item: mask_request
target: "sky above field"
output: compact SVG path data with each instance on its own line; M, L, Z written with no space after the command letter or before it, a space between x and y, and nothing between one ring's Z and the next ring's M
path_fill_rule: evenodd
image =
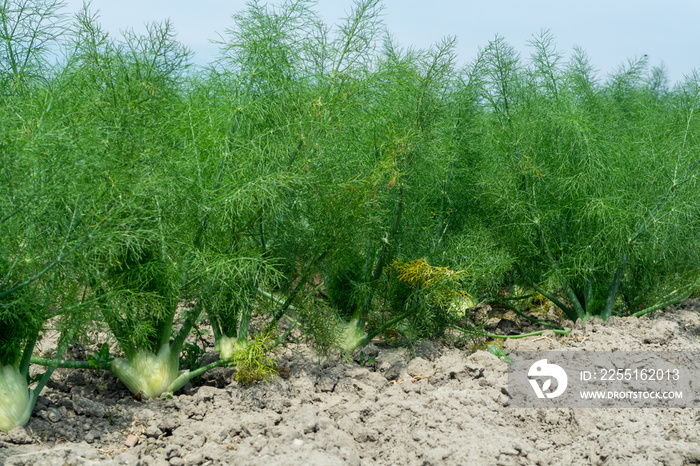
M426 48L448 35L458 37L457 51L460 66L469 63L497 34L503 37L526 58L531 54L526 42L545 28L555 36L558 50L568 56L575 45L585 50L602 79L628 60L648 55L650 66L664 64L673 83L700 68L700 0L590 0L584 3L561 0L428 0L384 0L383 18L388 30L401 45ZM218 47L210 42L233 26L232 15L245 9L246 0L92 0L91 10L99 10L102 27L118 36L120 30L131 28L137 32L143 32L145 23L170 19L178 32L178 39L195 52L195 63L206 64L217 56ZM327 24L336 24L347 15L352 5L351 0L318 0L316 9ZM82 6L83 0L67 0L68 11L75 12Z

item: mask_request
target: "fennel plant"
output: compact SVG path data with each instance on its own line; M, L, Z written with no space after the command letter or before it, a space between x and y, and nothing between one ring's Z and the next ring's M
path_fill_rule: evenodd
M543 32L532 40L533 55L527 63L499 36L483 50L471 68L463 92L470 93L480 109L472 131L477 137L469 145L481 177L475 181L485 217L494 225L514 259L517 279L532 287L556 304L571 321L599 316L605 319L615 313L635 313L654 305L681 299L699 275L697 225L687 220L697 214L695 196L700 165L694 131L697 125L693 107L698 95L687 91L698 88L693 79L673 90L663 86L661 68L648 73L646 58L630 61L604 83L598 80L586 55L578 48L566 63L549 33Z
M127 31L122 40L115 40L102 30L97 17L85 7L76 17L73 34L73 47L66 66L65 80L68 91L64 105L73 107L63 123L82 149L83 160L75 159L73 163L92 164L94 176L87 180L93 192L89 212L95 219L102 219L103 236L81 258L87 276L85 284L94 301L95 321L106 323L124 356L111 359L107 367L134 393L148 399L179 389L194 375L179 369L179 354L202 309L201 303L182 309L184 322L177 330L174 323L179 316L178 304L193 297L186 285L193 279L187 275L187 253L191 245L181 239L193 236L191 223L177 223L188 215L187 186L177 177L178 169L190 155L183 146L184 135L180 128L185 106L179 94L190 53L175 40L171 23L150 24L144 37Z
M60 12L60 2L51 1L27 2L4 1L0 6L0 50L0 82L2 86L0 124L4 139L0 143L0 430L7 431L28 421L37 399L50 377L82 317L82 290L73 282L77 274L73 267L77 255L89 245L98 225L88 226L84 220L85 186L77 181L81 171L65 165L65 153L61 150L69 140L53 121L57 90L56 76L60 71L51 67L51 52L58 44L58 37L65 32ZM45 372L36 378L36 386L30 385L30 360L41 334L49 326L59 331L58 347Z

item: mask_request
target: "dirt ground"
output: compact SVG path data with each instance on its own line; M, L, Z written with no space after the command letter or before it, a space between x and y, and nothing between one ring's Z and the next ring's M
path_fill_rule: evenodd
M308 351L286 349L280 353L280 376L272 382L242 386L233 380L234 369L217 368L204 375L203 385L189 385L172 398L138 402L111 375L102 378L88 371L58 370L42 394L27 426L0 434L0 462L9 465L257 465L464 465L548 465L552 464L665 465L700 464L700 409L518 409L510 407L507 393L507 364L487 351L468 352L425 341L409 349L369 345L355 362L321 361ZM595 321L576 327L568 338L551 334L505 342L507 350L601 351L606 350L700 351L700 302L690 300L680 307L649 318L612 318L606 323Z

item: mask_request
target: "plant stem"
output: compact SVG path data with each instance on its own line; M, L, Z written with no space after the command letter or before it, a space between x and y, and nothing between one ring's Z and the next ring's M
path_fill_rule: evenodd
M63 338L57 350L55 358L51 360L47 369L42 376L37 385L32 391L31 408L33 410L39 395L49 380L54 370L57 368L61 358L70 341L72 341L75 331L70 331L67 338Z
M31 357L39 334L39 330L38 329L30 335L27 338L22 355L19 366L19 370L20 374L26 377L28 374Z
M545 326L550 328L559 330L563 329L563 327L547 322L541 321L518 310L508 304L503 300L507 298L501 298L500 297L492 300L493 301L497 301L504 305L510 310L520 316L527 319L536 324ZM517 298L508 298L509 299L519 299Z
M332 246L330 246L316 258L311 260L307 265L305 274L300 278L298 282L289 293L288 297L280 307L275 312L271 321L268 325L268 330L280 320L284 315L287 309L291 309L292 307L291 303L310 277L313 271L313 265L322 262L329 253L330 253ZM270 297L273 295L267 295L258 288L258 292L262 292L263 296Z
M201 298L196 304L194 308L189 311L183 324L170 346L170 350L178 355L187 337L196 323L198 318L201 313L203 306Z
M248 303L244 303L241 310L240 322L238 327L237 338L237 343L242 344L247 343L248 339L249 327L252 316L252 306Z
M364 322L368 313L374 290L374 285L380 278L388 258L391 246L396 235L401 221L404 205L405 186L402 183L399 193L399 198L397 202L397 209L391 229L388 236L382 239L383 242L378 260L370 279L369 288L367 291L359 317L360 321Z
M505 339L516 339L528 337L541 335L547 331L551 331L557 334L568 336L572 330L567 328L561 329L550 329L537 331L524 334L512 335L501 335L493 334L485 332L475 331L465 329L455 326L450 327L454 329L466 333L479 336L483 336L488 338Z
M297 325L299 321L300 317L297 317L292 323L286 331L281 336L277 338L271 347L272 348L274 348L281 344L287 337L291 332Z
M364 346L369 343L372 339L387 329L411 315L415 310L415 306L412 306L410 309L390 320L368 334L365 335L362 340L365 343L357 346Z
M611 316L614 304L619 291L623 272L628 260L628 255L625 254L618 267L611 281L607 294L605 306L602 311L601 316L604 321L608 319Z
M189 380L202 374L214 368L232 363L234 360L234 358L227 358L225 359L220 359L205 366L203 366L195 370L189 372L187 379Z
M575 311L570 307L565 305L555 297L534 283L523 271L518 264L515 264L516 269L523 278L529 285L556 305L565 312L570 319L575 322L579 317Z
M682 301L688 298L691 294L693 290L700 282L700 277L694 284L689 286L687 291L681 295L675 297L668 300L664 302L637 312L630 315L636 317L640 317L672 304ZM673 295L677 292L675 291L667 296Z
M223 335L220 325L216 317L216 315L210 308L210 306L208 306L205 312L209 319L215 341L219 341Z
M50 366L56 361L56 368L86 369L96 369L87 361L62 361L64 360L57 361L54 359L50 359L32 356L31 359L31 363L34 364L44 366Z

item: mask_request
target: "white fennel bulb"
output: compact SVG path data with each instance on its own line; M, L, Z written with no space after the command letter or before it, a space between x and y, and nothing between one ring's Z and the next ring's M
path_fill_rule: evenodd
M189 371L179 371L178 355L171 353L169 344L164 344L157 354L144 350L140 350L129 360L121 358L114 359L110 364L110 371L126 385L133 394L139 395L144 399L160 397L163 393L174 392L187 383Z
M25 425L28 421L32 411L31 395L26 378L13 366L8 365L0 368L0 430L7 432L15 427Z

